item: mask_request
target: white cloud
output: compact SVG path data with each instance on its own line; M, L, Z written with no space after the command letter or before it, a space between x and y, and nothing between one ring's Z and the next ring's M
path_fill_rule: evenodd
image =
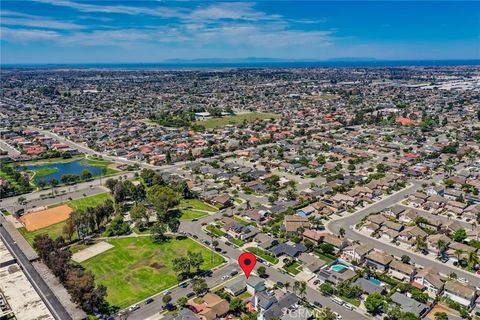
M91 13L95 12L102 13L111 13L122 14L135 15L142 14L161 17L168 18L178 18L186 16L181 12L185 9L176 8L160 7L153 8L143 7L126 6L122 5L96 5L84 3L80 3L66 0L35 0L35 1L49 4L57 6L62 6L72 8L82 12L87 12Z
M61 36L58 32L54 31L37 29L15 29L4 27L0 27L0 39L5 41L21 43L50 40L57 40L61 38Z
M14 18L2 17L1 22L2 25L18 26L31 27L43 28L48 29L71 30L85 29L85 26L80 25L72 23L58 21L52 20L41 19L23 18Z

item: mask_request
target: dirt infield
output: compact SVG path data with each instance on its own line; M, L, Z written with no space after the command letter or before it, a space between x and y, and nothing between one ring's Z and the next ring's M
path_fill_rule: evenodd
M28 231L33 231L44 228L57 223L67 220L73 210L67 205L62 205L56 207L45 210L35 212L27 214L19 218L27 230Z
M114 246L104 241L102 241L84 249L72 255L72 260L79 263L87 260L114 247Z

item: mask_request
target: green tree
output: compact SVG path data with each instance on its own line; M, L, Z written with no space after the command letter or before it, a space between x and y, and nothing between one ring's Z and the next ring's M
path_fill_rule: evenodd
M162 301L166 304L167 304L171 302L172 298L170 295L165 295L162 297Z
M197 294L201 293L203 291L208 288L208 286L205 279L201 278L197 278L192 280L192 290Z
M326 282L323 282L319 287L320 290L323 294L328 295L333 295L335 291L335 290L331 284Z
M245 308L245 304L243 303L242 299L238 298L235 298L230 301L229 310L234 314L238 316L243 312Z
M409 264L411 259L408 255L402 255L401 260L403 263Z
M457 242L462 242L466 239L467 235L465 229L462 228L455 231L453 235L453 240Z
M375 292L376 293L369 294L366 299L365 302L365 306L368 312L369 312L375 315L381 311L382 311L383 306L385 301L384 297L381 293Z
M179 299L178 297L176 304L180 310L181 309L183 308L187 305L188 301L188 298L186 297L180 297Z
M448 320L448 316L447 313L443 312L437 312L433 315L435 316L435 320Z
M131 210L130 211L130 215L131 219L136 223L134 224L140 228L141 228L145 227L149 222L149 216L148 216L146 207L142 204L135 203Z
M265 277L266 273L266 268L264 266L260 266L257 270L258 275L262 278Z
M204 262L204 259L201 253L202 252L196 252L188 251L187 254L188 259L191 266L193 268L198 272L201 270L201 266Z

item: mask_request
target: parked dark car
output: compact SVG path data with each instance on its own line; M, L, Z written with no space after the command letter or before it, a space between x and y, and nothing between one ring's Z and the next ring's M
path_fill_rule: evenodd
M150 298L146 300L145 303L146 305L151 303L155 300L152 298Z
M195 293L193 292L191 292L186 295L187 298L191 298L191 297L195 296Z

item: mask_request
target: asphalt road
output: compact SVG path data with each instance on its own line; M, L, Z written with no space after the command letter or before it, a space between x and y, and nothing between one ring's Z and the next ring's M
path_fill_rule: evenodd
M120 176L130 178L134 177L135 172L123 172L123 173L106 177L98 178L90 181L78 183L74 185L55 187L55 202L47 201L47 203L56 203L64 201L70 197L74 198L78 193L90 195L108 191L102 186L108 178L117 178ZM18 202L18 198L22 197L26 199L27 203L26 207L30 209L33 205L38 206L43 202L37 202L41 199L41 195L46 195L52 192L52 188L49 189L41 190L17 196L0 199L0 206L10 211L14 206L15 210L26 206L21 206Z
M16 244L5 229L0 224L0 236L7 247L15 258L17 263L21 266L25 274L48 308L54 317L59 320L67 320L72 319L59 301L45 282L40 276L33 266Z
M210 288L217 286L232 279L222 280L223 275L230 273L234 269L241 271L236 262L242 251L236 248L227 245L223 242L219 241L219 248L226 251L224 255L229 261L228 265L219 269L213 273L212 278L206 278ZM316 301L321 303L324 307L328 307L342 315L344 319L369 319L362 313L351 311L333 302L330 298L323 296L320 292L308 287L305 297L308 302L312 303ZM200 241L203 240L212 241L211 237L204 233L201 224L204 222L211 222L216 218L221 217L221 212L207 216L196 221L182 221L179 231L196 235ZM141 305L140 309L131 313L127 318L132 320L151 319L157 319L162 311L163 302L161 300L162 295L158 295L154 302L148 305ZM296 281L292 276L280 272L276 269L258 262L254 270L263 265L266 268L269 280L276 282L280 281L284 283L288 282L292 284ZM188 293L192 291L189 287L185 288L177 288L173 290L171 294L173 304L180 297L184 296ZM243 273L239 275L243 278Z
M2 150L7 151L9 155L13 157L18 156L21 154L19 151L4 141L2 140L0 140L0 150Z

